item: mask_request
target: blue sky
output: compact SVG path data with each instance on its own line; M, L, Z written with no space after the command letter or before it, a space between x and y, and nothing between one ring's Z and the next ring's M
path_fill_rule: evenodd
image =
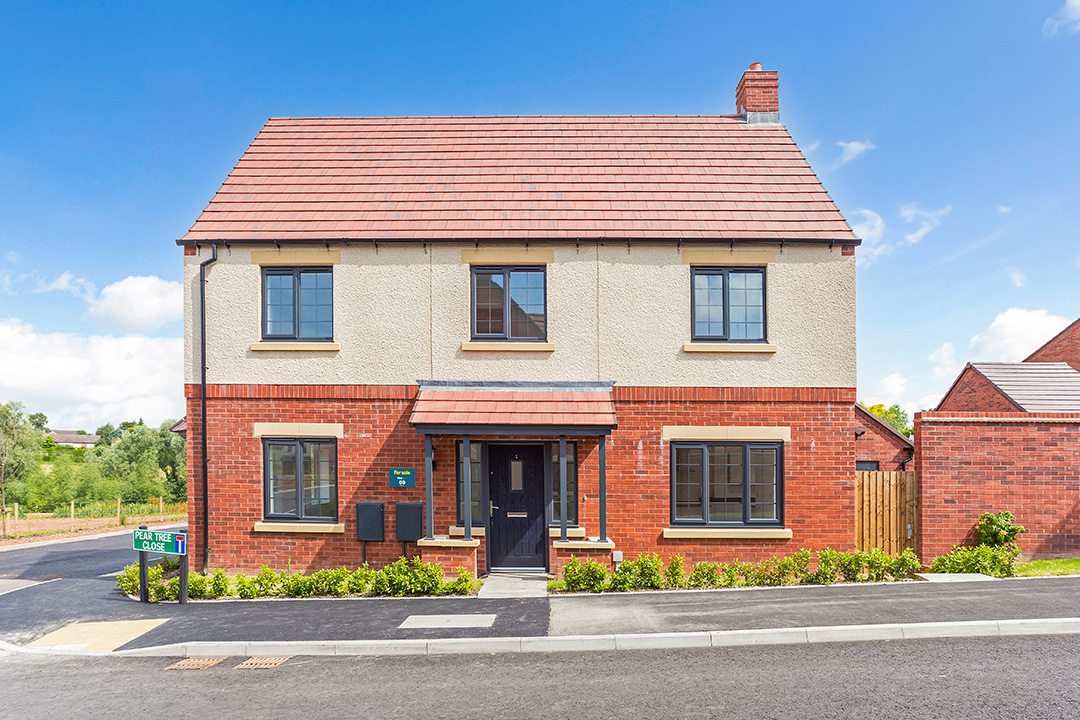
M841 209L867 240L859 255L858 320L860 400L903 403L910 410L933 405L966 360L1019 360L1080 313L1080 81L1080 0L874 3L640 3L625 1L585 3L232 3L196 4L4 3L0 12L0 401L16 399L51 416L53 426L92 427L140 415L153 422L182 413L178 238L188 228L268 116L381 115L732 113L735 82L753 60L781 73L781 116Z

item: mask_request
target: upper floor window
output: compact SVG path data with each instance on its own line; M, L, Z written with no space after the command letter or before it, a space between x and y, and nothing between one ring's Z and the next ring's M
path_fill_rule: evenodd
M333 285L331 268L292 268L268 267L263 269L263 340L333 340Z
M762 341L766 340L764 270L760 268L737 268L691 267L692 295L692 339L702 341L732 341L747 342Z
M472 272L472 340L546 341L546 269L542 267L527 267L473 267Z

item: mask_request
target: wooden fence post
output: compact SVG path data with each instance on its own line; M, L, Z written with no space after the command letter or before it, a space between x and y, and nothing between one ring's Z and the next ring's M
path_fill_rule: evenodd
M19 506L19 503L14 503L14 523L13 534L16 535L18 534Z
M69 529L74 532L75 526L75 502L73 499L70 503L70 525Z
M163 496L159 496L159 515L162 521L164 520L163 500Z
M121 520L121 498L117 498L117 525L119 525Z

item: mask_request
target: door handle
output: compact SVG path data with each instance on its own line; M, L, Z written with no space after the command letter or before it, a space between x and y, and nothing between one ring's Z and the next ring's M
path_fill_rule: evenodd
M491 514L492 513L494 509L500 509L499 506L495 506L493 503L489 501L489 514Z

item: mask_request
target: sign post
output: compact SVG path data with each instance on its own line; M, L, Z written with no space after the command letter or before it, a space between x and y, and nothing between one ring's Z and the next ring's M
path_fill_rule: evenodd
M187 532L151 531L144 525L135 530L133 536L133 548L139 551L140 577L140 602L149 602L148 566L148 553L152 552L180 556L179 600L180 604L186 604L188 597L188 579Z

